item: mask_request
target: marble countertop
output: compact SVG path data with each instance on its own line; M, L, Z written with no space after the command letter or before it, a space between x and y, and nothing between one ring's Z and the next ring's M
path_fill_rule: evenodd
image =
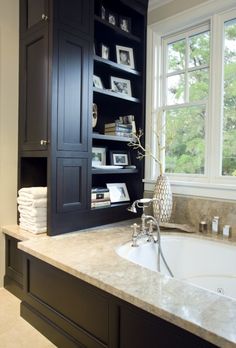
M58 268L142 309L174 324L220 347L236 347L236 300L231 299L197 287L182 281L149 270L121 258L116 252L116 248L126 242L131 240L130 222L122 225L102 227L95 229L71 233L53 237L42 235L28 240L18 237L24 241L18 244L20 249ZM3 232L17 238L16 235L22 233L15 227L4 227Z

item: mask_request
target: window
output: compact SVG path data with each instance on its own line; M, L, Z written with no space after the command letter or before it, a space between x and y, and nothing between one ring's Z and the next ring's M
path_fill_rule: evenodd
M162 43L163 56L162 69L163 73L162 86L162 110L164 111L165 137L165 173L205 174L205 133L206 113L209 95L209 75L210 53L210 37L209 24L195 29L187 31L179 35L163 38Z
M157 144L153 131L163 130L161 147L165 147L162 156L165 172L169 176L174 193L196 195L217 198L236 199L236 12L235 3L231 0L220 1L216 0L211 3L207 2L183 13L149 26L149 48L148 63L153 66L148 73L148 82L152 79L153 83L152 87L147 86L147 115L146 132L147 146L151 147L154 153L158 153ZM158 171L149 158L146 162L145 181L145 190L152 190Z

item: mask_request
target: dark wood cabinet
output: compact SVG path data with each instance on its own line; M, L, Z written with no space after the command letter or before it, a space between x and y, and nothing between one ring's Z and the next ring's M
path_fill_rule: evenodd
M16 296L21 299L23 295L23 252L17 248L17 243L20 241L10 236L5 235L5 268L4 283L4 287Z
M164 320L142 310L99 289L48 264L24 253L24 267L26 276L24 280L24 298L21 304L21 315L54 343L57 347L116 348L171 348L175 347L212 348L216 346Z
M144 129L145 97L145 74L147 1L134 1L130 2L121 0L115 2L95 0L20 0L20 77L19 154L18 187L31 186L48 186L48 235L54 235L93 226L117 221L133 217L127 210L129 202L115 203L108 207L91 208L91 187L106 187L106 183L126 183L131 202L143 195L143 162L136 159L136 153L131 152L131 164L137 167L133 169L100 170L92 168L92 147L102 147L106 149L106 165L110 164L110 151L129 151L127 137L109 136L104 134L104 124L114 122L119 116L134 115L137 129ZM117 62L116 45L129 47L133 52L135 67L131 68ZM115 93L111 87L111 76L130 81L132 95ZM101 18L101 6L105 7L107 13L115 13L117 20L116 25L112 25L107 18ZM130 19L131 26L129 33L120 28L119 20L122 16ZM92 129L92 114L93 102L98 106L98 120L96 128ZM93 88L93 75L97 75L102 79L104 89ZM102 58L100 49L102 43L110 48L110 59Z

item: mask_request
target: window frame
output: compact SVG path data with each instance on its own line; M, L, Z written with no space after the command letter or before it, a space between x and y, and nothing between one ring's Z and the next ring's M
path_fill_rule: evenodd
M225 0L223 4L220 0L200 5L154 24L148 26L148 44L147 65L150 69L147 70L147 104L146 139L146 146L150 147L155 154L157 151L157 146L156 141L153 136L153 129L157 131L158 127L160 127L162 110L159 107L162 98L160 77L161 69L160 63L162 58L161 45L162 37L186 30L194 26L198 27L202 23L210 22L211 42L211 50L215 53L211 55L210 68L210 72L211 78L209 90L209 104L207 112L208 116L206 122L206 134L210 135L206 139L206 146L207 150L205 158L206 165L205 170L205 174L167 174L171 183L173 193L180 194L214 198L236 200L236 177L226 176L221 176L221 168L222 120L223 80L223 51L220 42L223 38L223 32L220 28L228 18L236 17L236 9L234 0ZM146 158L145 165L145 190L152 191L154 187L155 179L159 173L153 162L150 158ZM214 114L214 130L211 126L213 123L213 116ZM148 82L152 80L152 85ZM216 139L220 139L216 144ZM221 68L215 69L216 66Z

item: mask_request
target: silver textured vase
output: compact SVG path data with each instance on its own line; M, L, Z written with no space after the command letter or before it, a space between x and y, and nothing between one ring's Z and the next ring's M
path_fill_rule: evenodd
M170 183L168 177L165 175L159 175L157 179L154 190L153 197L159 199L159 201L153 202L153 214L156 219L161 222L169 222L171 216L172 210L172 193Z

